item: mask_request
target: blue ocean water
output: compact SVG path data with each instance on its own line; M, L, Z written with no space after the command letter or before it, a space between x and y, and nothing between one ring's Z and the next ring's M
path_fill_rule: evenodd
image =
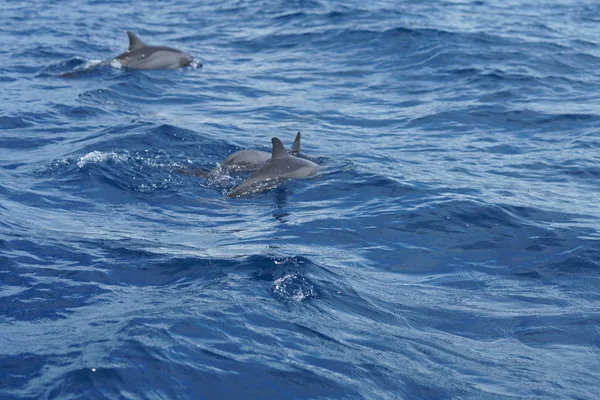
M319 0L221 1L19 0L0 3L0 399L215 399L219 398L438 399L600 399L600 4L596 1L360 1ZM211 169L233 151L246 148L269 151L273 135L290 145L297 130L303 133L303 151L321 165L315 179L289 181L276 189L242 199L225 196L246 175L228 174L209 180L177 173L178 167ZM127 49L126 30L135 31L145 42L181 48L203 64L177 70L133 71L101 63Z

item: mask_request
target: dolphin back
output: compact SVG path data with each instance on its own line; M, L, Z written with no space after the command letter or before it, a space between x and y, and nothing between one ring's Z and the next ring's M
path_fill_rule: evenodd
M317 171L318 165L308 160L303 159L290 156L284 151L284 155L279 154L279 143L273 140L274 148L278 148L273 152L279 155L271 159L261 168L252 174L246 181L232 189L228 196L233 197L237 197L260 192L274 188L284 181L295 178L303 178L313 176Z
M129 49L115 58L125 67L135 69L154 69L177 68L184 67L192 63L193 59L190 55L180 50L164 46L157 46L147 45L132 32L128 31L129 45Z

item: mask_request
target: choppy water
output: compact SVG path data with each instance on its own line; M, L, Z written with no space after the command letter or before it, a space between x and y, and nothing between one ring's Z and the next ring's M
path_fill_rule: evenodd
M595 1L254 1L4 1L0 11L0 398L80 398L187 399L246 398L445 399L468 398L598 399L600 395L600 182L600 5ZM225 194L245 177L233 174L210 180L178 174L176 167L213 168L230 153L242 148L269 150L270 138L277 135L289 146L297 130L303 133L303 151L318 160L322 173L315 179L288 182L279 188L249 198L231 199ZM126 30L134 30L145 42L180 48L194 55L204 67L138 72L100 63L127 49ZM60 75L89 68L71 79Z

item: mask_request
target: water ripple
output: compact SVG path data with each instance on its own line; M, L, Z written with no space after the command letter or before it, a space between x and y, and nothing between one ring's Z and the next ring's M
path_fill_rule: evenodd
M598 199L600 110L598 106L600 46L597 24L600 8L595 2L440 1L424 2L302 0L262 2L234 1L191 1L137 2L134 10L119 0L43 1L33 6L18 1L1 5L0 98L0 365L0 397L7 398L499 398L598 398L599 361ZM212 170L231 153L243 149L269 151L272 136L289 144L297 131L303 132L302 155L318 163L321 171L312 179L288 181L256 195L233 199L225 195L249 175L223 171L207 179L179 172L186 169ZM203 64L177 70L131 71L110 60L127 48L126 28L152 43L185 49Z

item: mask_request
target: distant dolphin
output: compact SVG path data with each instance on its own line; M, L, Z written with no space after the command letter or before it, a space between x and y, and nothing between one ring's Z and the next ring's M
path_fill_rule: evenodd
M240 150L226 157L219 167L211 172L207 172L201 169L194 169L188 168L182 169L178 169L178 171L189 175L207 177L214 175L221 171L230 172L228 171L239 172L251 172L257 170L270 160L271 154L263 151L251 150ZM298 131L289 154L295 155L300 152L301 140L301 133Z
M161 46L151 46L147 45L136 36L134 32L128 31L127 34L129 38L129 49L115 58L122 64L122 66L133 69L153 69L180 68L189 65L193 60L192 56L179 50L173 48Z
M248 194L256 193L273 188L284 180L307 177L314 175L317 171L318 165L310 161L289 155L285 149L282 143L277 137L272 138L272 145L273 145L271 158L259 169L255 172L245 181L231 190L227 195L231 197L239 197Z

